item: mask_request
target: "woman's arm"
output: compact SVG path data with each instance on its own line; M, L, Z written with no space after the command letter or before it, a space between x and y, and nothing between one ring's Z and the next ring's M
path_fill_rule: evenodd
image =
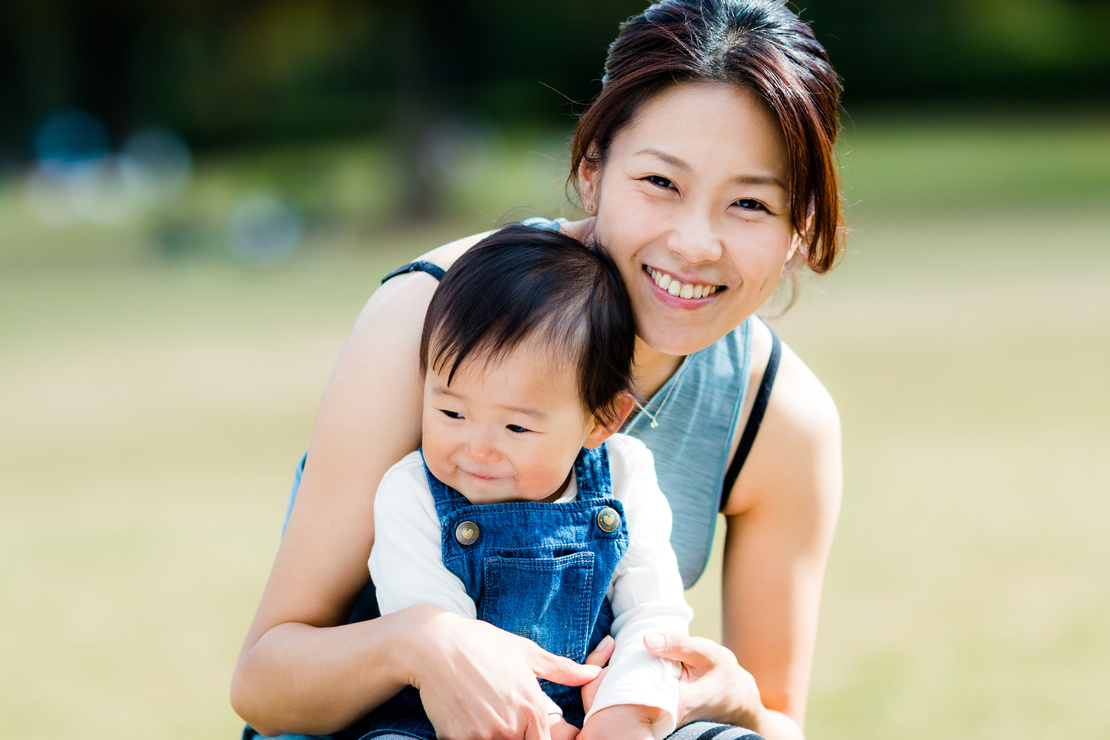
M344 625L353 601L367 581L367 559L373 543L373 494L389 466L419 445L421 394L417 355L423 316L437 282L428 275L414 274L393 279L377 291L362 312L334 370L319 407L301 487L264 592L240 654L232 682L231 699L236 712L267 736L288 732L326 734L346 726L408 684L421 688L430 716L439 712L471 717L475 734L494 725L509 737L546 737L546 706L532 691L535 675L572 684L588 681L596 672L548 654L520 638L428 606L415 607L369 622ZM478 237L438 249L427 257L444 266Z
M724 511L728 524L723 572L724 645L733 651L740 665L753 676L767 714L753 728L769 739L802 737L824 572L838 517L842 491L840 419L830 394L791 349L784 347L779 372L761 428Z
M683 662L682 702L685 722L701 719L736 724L752 729L770 740L802 739L823 575L838 515L842 488L840 426L834 402L819 381L792 351L784 347L779 371L759 433L725 507L727 522L723 575L724 647L706 639L670 636L654 653ZM763 368L771 341L768 332L758 334L755 367ZM761 371L752 378L753 388L761 380Z
M337 730L407 685L412 666L392 649L401 645L409 631L405 616L349 626L344 624L353 601L368 579L366 563L373 541L373 494L386 469L419 445L421 394L416 353L424 311L437 282L424 274L392 280L380 288L365 306L332 374L319 407L300 489L260 604L245 641L232 682L232 702L237 712L258 730L270 735L275 730L323 733Z

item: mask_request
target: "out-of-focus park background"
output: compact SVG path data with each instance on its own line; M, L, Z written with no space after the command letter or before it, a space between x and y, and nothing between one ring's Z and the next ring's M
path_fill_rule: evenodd
M0 735L12 738L231 738L241 726L225 699L232 664L269 570L295 459L307 444L315 407L348 329L382 274L428 248L516 216L575 214L564 192L565 143L575 115L597 90L604 52L622 19L642 8L642 0L431 2L38 0L0 5ZM846 480L843 512L826 584L807 728L810 738L1101 738L1110 736L1110 588L1110 382L1110 7L1102 0L844 0L811 4L804 10L846 80L843 162L853 232L844 264L828 278L805 281L799 302L775 325L832 390L843 418ZM703 635L719 630L711 572L692 595Z

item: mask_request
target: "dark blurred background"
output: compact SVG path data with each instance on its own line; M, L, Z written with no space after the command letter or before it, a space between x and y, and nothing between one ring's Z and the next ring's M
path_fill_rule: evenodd
M37 124L56 110L77 107L100 119L114 144L136 127L154 122L177 130L198 149L365 132L413 132L413 127L455 111L478 111L503 123L564 124L597 91L605 50L620 21L643 8L643 0L496 0L397 2L342 0L221 1L217 0L7 0L0 9L0 135L8 158L30 158ZM882 101L1051 102L1110 99L1110 3L1099 0L822 0L802 8L846 81L845 106Z
M255 239L237 252L268 262L341 231L354 243L370 228L438 219L485 227L513 207L513 195L495 203L482 201L483 175L504 182L506 173L489 174L501 157L532 148L558 160L575 116L598 91L605 51L620 22L643 8L643 0L496 0L397 2L342 0L85 0L4 0L0 15L0 187L25 206L0 234L0 259L14 264L152 253L166 255L226 252L226 243ZM1103 112L1110 100L1110 4L1103 0L846 0L820 2L801 8L846 81L845 109L852 112L880 109L1025 116L1074 110ZM65 247L71 239L57 229L84 224L118 226L111 244L96 245L105 232L93 232L79 254ZM558 165L536 186L557 192ZM227 187L219 193L212 172L228 165ZM530 192L516 193L517 204L544 200ZM540 208L548 211L560 204L548 198Z

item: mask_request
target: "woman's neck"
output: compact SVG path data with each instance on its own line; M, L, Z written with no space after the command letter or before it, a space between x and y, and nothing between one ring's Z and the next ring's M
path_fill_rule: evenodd
M645 399L650 398L661 388L674 373L682 363L683 357L662 353L648 346L641 339L637 338L634 357L637 383L636 388L637 393Z

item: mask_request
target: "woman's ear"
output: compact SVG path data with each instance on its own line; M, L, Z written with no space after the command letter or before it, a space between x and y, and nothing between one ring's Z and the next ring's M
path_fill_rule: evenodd
M800 231L795 231L792 237L786 261L786 265L790 265L797 254L802 261L806 261L808 249L807 246L812 234L814 215L812 210L806 220L804 229Z
M588 449L595 448L619 430L633 409L635 402L634 398L630 393L623 391L616 398L614 404L614 413L608 422L594 417L591 428L582 446Z
M803 233L795 232L792 237L785 263L788 267L797 253L798 255L799 249L803 255L806 251L803 247L805 239Z
M591 162L593 158L593 148L591 147L590 153L580 161L578 168L578 184L583 207L592 215L596 213L597 207L597 194L600 175L599 168L595 161Z

